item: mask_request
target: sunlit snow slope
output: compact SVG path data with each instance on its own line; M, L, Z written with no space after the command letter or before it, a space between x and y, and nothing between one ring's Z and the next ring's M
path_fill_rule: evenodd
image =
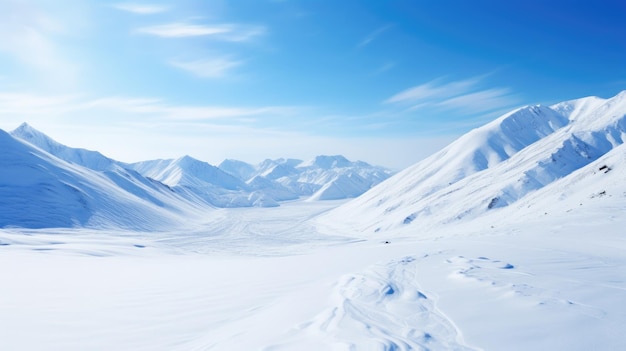
M623 143L626 136L626 91L610 99L591 97L560 103L550 107L540 106L528 106L509 113L482 127L469 132L444 149L387 180L355 200L331 212L320 223L348 222L357 232L378 232L396 228L402 228L413 231L444 223L458 223L471 218L492 215L498 216L499 210L510 206L540 189L549 188L555 181L563 178L573 180L572 173L583 168L588 173L603 172L595 161ZM622 168L622 161L607 168Z
M12 136L4 131L0 131L0 170L0 227L12 226L32 228L85 226L96 227L115 227L131 229L162 229L183 224L183 216L192 216L197 214L201 207L180 197L166 186L156 181L146 178L131 170L126 169L96 152L67 148L41 135L31 140L53 150L59 151L68 161L59 158L32 144ZM28 126L24 125L18 129L24 131ZM38 135L33 132L25 135Z

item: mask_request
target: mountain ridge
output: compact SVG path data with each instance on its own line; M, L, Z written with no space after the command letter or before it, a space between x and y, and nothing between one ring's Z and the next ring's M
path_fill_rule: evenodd
M2 131L3 153L0 162L3 174L0 180L0 195L4 198L0 203L4 215L0 217L0 226L50 227L97 226L131 229L152 230L184 224L186 217L194 218L209 213L218 207L277 207L281 201L295 200L302 196L309 196L320 189L324 184L305 183L294 180L266 177L256 174L248 180L243 180L215 166L186 155L175 159L146 161L129 164L110 159L97 151L69 147L56 141L27 123L22 124L10 133ZM294 158L264 162L265 171L270 171L280 164L290 167L300 176L304 169L291 167L303 162ZM359 195L370 187L351 192L345 192L330 198ZM325 181L331 182L335 179L331 169L326 171ZM17 185L15 178L31 181L25 185ZM230 161L237 166L245 168L245 163L241 161ZM329 197L317 196L311 200L323 200ZM321 172L317 167L311 167L306 170ZM259 169L250 166L257 174Z
M596 174L601 166L595 162L622 150L626 134L626 90L609 99L590 97L566 101L549 106L531 105L519 108L465 134L435 154L392 176L389 170L359 161L352 162L340 155L321 155L306 161L295 159L268 159L256 165L234 160L226 160L217 167L189 156L165 160L154 160L128 164L113 160L96 151L72 148L59 143L25 123L10 133L2 132L0 137L4 150L0 163L4 171L0 182L5 216L0 219L0 226L20 225L45 227L45 216L50 215L50 226L86 226L91 225L151 228L183 222L185 217L210 213L216 207L280 206L280 202L306 197L310 201L357 198L317 218L317 224L346 222L357 233L376 233L396 229L412 231L416 225L423 229L443 224L460 223L475 218L491 218L533 198L534 194L547 192L556 182L562 190L572 174ZM617 161L606 168L618 171L624 165ZM134 215L143 218L133 224Z
M57 157L29 143L0 130L0 141L3 151L0 155L0 199L0 227L13 226L32 228L61 227L93 227L104 228L113 227L125 229L158 230L168 227L184 225L184 217L192 217L198 214L198 204L184 200L162 184L142 177L138 173L126 172L117 166L100 172L78 164L74 164Z
M350 226L360 233L384 232L391 229L415 230L415 225L424 229L442 224L459 223L476 217L496 215L500 209L513 205L526 196L576 172L587 167L592 174L592 163L622 144L626 138L626 91L610 99L588 98L567 101L547 107L543 106L526 106L511 112L483 126L469 132L429 158L419 162L378 185L360 197L326 214L319 220L321 224L327 225L340 219L348 219ZM511 146L507 151L504 145Z

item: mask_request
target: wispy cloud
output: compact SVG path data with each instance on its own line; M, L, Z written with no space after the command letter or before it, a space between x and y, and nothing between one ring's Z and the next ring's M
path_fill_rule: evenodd
M480 76L468 79L448 82L441 78L407 89L396 94L384 101L387 104L393 104L406 107L410 110L437 109L444 110L455 110L464 112L470 114L491 111L513 106L519 103L520 99L508 88L492 88L486 89L482 88L483 81L486 76Z
M208 36L227 33L230 31L230 27L223 25L215 25L211 26L207 25L198 25L182 23L173 23L169 24L159 25L139 28L136 32L168 38L190 37L199 36Z
M144 27L137 29L137 33L147 34L165 38L203 37L209 36L220 40L236 42L241 42L250 40L255 37L265 34L267 30L262 26L251 26L235 24L216 24L212 25L202 24L176 23L167 24Z
M375 72L375 74L381 74L390 70L397 65L396 64L395 62L387 62L378 68Z
M159 13L167 11L168 9L167 7L158 5L150 4L126 3L119 3L111 6L119 10L134 13L134 14L147 15Z
M510 89L506 88L497 88L493 89L483 90L458 96L439 102L437 106L462 110L469 112L478 112L495 109L504 106L510 106L519 103L519 99L512 94Z
M324 119L322 112L306 106L222 106L177 104L160 98L119 96L95 98L84 95L49 95L9 92L0 92L0 129L11 130L26 121L64 144L100 151L110 157L127 162L166 157L176 157L187 154L216 164L227 157L256 162L268 158L288 157L306 158L321 154L342 154L350 158L401 168L431 153L449 141L450 136L440 137L389 136L379 133L390 121L377 122L379 118L355 116L351 119L336 115ZM354 130L354 125L359 123L371 133L358 133L347 137L339 133L330 133L329 123L337 123L339 129ZM398 153L393 150L419 150L414 153Z
M428 100L441 100L458 95L462 94L472 89L480 82L480 78L476 78L446 83L442 83L442 79L440 78L427 83L409 88L389 98L384 102L391 103L413 103L415 104L422 103Z
M265 116L283 116L296 114L302 109L292 106L229 106L172 104L157 98L112 97L94 98L78 95L45 95L25 93L5 92L0 92L0 114L7 115L7 120L16 116L45 116L49 118L56 116L69 116L76 111L82 116L86 110L111 115L111 110L120 115L120 119L125 119L130 116L134 119L140 119L147 118L151 121L173 122L180 121L229 120L239 123L247 118Z
M0 92L0 114L7 115L18 115L22 116L41 115L54 115L67 112L75 109L76 103L80 97L77 95L58 95L54 96L30 94L26 93L4 92Z
M220 78L225 76L232 71L235 67L240 66L243 62L239 60L232 59L227 57L222 57L220 58L212 58L190 61L173 61L169 63L173 66L182 69L202 78Z
M294 113L297 109L296 107L280 106L245 107L237 106L210 106L176 105L168 104L158 99L111 97L88 101L78 106L81 108L101 108L110 109L137 115L150 115L158 118L163 121L195 121L225 119L236 119L241 122L241 117L248 117L266 115L282 115Z
M361 48L366 46L368 45L375 40L382 34L390 28L391 28L391 25L387 25L377 29L369 34L363 39L358 43L357 47Z
M63 53L59 46L59 39L68 33L72 24L71 17L61 18L49 13L35 3L14 1L8 1L8 4L0 4L0 54L6 54L19 64L38 71L45 78L49 78L58 84L67 84L76 78L77 64L69 60Z

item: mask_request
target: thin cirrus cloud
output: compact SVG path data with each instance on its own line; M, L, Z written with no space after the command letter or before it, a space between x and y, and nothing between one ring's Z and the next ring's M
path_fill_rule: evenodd
M206 37L210 36L220 40L235 42L240 42L247 41L255 37L265 34L267 30L262 26L251 26L235 24L223 24L207 25L183 23L171 23L166 24L144 27L135 30L139 33L157 36L164 38Z
M74 109L75 103L79 97L78 95L63 95L51 96L11 92L2 92L0 95L0 114L19 116L44 115L56 115L68 112Z
M499 109L505 107L514 105L519 103L518 98L514 96L509 88L494 88L465 94L444 100L438 103L438 106L453 109L462 110L471 113L477 113L489 110Z
M391 25L387 25L379 28L369 34L363 39L358 43L357 47L361 48L366 46L368 45L375 40L382 34L386 31L391 27Z
M23 93L0 93L0 112L7 115L2 124L10 122L15 123L21 123L23 116L35 117L41 115L44 119L80 117L82 120L86 111L95 116L111 116L113 110L118 118L111 117L108 121L112 123L114 118L125 122L130 115L135 119L147 119L153 121L171 122L221 120L225 121L232 120L234 124L243 121L254 121L256 117L271 116L285 116L298 114L303 108L295 106L226 106L173 104L157 98L108 97L96 98L90 98L79 95L46 95Z
M116 110L121 112L130 113L136 116L141 115L147 115L165 121L195 121L225 119L235 119L240 122L242 117L250 117L268 115L286 115L296 113L299 108L288 106L261 106L253 107L231 106L193 105L188 105L168 104L159 99L141 98L107 97L94 100L86 101L77 106L81 109L91 109Z
M111 6L116 9L141 15L147 15L161 13L167 11L168 9L167 7L163 6L149 4L127 3L119 3Z
M190 61L171 61L170 64L175 67L179 68L201 78L220 78L226 76L236 67L241 65L243 61L231 59L226 57L222 57L220 58L213 58Z
M387 104L393 104L407 107L411 110L420 110L429 108L433 109L454 110L463 111L469 113L477 113L496 110L512 106L519 103L520 99L507 88L501 88L481 89L480 84L485 77L483 76L468 79L449 82L446 82L441 78L407 89L396 94L384 101Z
M49 13L36 3L15 1L8 4L0 4L0 58L6 55L19 65L32 69L38 70L38 81L44 85L48 84L57 87L71 85L77 80L80 64L69 58L63 51L60 44L76 23L70 15L66 18L54 13ZM9 70L5 72L9 76L14 73ZM9 4L9 8L2 8Z
M208 37L218 40L236 43L249 41L251 39L266 33L265 27L239 24L216 24L212 25L204 24L175 23L157 25L139 28L135 32L165 38L196 38ZM243 61L231 58L227 55L220 57L191 60L170 60L168 63L172 66L190 73L201 78L219 78L224 77L231 73L235 68L242 65Z

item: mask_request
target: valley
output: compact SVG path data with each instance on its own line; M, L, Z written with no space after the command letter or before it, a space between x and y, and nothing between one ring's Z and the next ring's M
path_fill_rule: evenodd
M0 294L0 349L33 350L525 350L533 349L614 350L626 344L626 247L626 153L624 148L626 108L626 95L622 93L610 99L584 98L554 105L522 107L464 135L445 149L394 175L360 161L352 162L341 156L321 156L309 161L279 159L254 166L230 159L218 167L187 157L128 165L109 159L97 152L66 147L25 124L12 134L0 132L1 155L0 192L0 264L5 267ZM354 199L355 193L358 184L369 189ZM297 188L306 192L282 197Z

